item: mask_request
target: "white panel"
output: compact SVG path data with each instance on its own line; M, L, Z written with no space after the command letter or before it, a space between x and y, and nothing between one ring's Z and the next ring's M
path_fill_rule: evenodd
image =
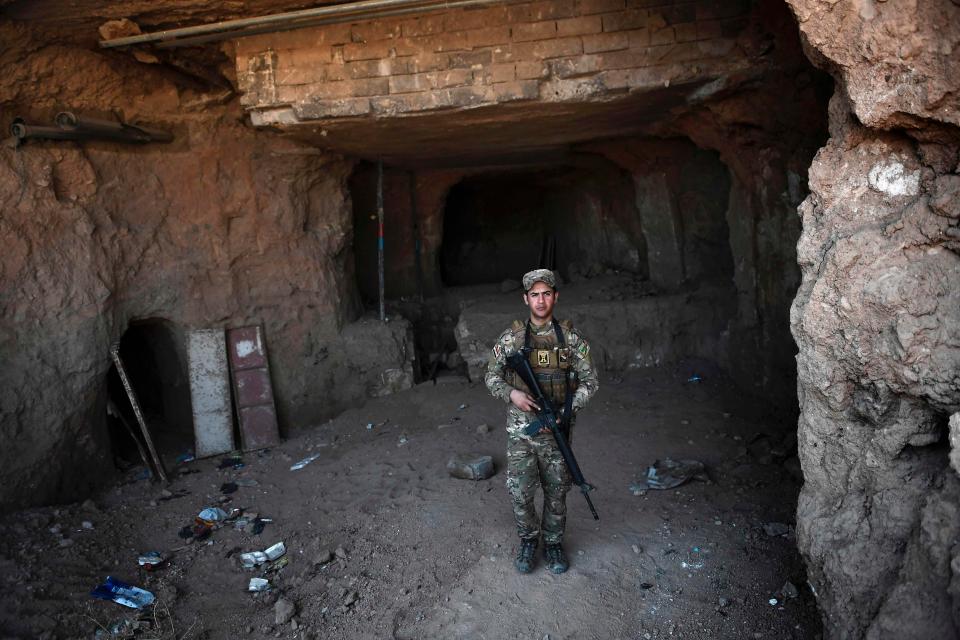
M190 330L188 337L189 376L195 437L195 454L197 458L207 457L235 450L225 336L223 329Z

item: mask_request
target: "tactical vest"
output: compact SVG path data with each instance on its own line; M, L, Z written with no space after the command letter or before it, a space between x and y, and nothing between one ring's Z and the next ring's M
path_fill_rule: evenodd
M569 376L569 391L571 395L578 387L578 382L573 365L573 349L567 344L560 346L555 330L545 335L537 335L530 331L528 360L545 395L549 396L558 411L566 402L567 380ZM514 344L525 345L527 336L526 324L516 319L511 326L514 337ZM507 383L525 392L530 393L529 389L512 370L507 369ZM569 332L572 328L570 321L564 321L560 323L562 331Z

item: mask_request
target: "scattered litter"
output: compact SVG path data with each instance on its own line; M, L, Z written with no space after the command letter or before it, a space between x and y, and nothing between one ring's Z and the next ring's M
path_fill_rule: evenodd
M253 592L261 592L266 591L270 588L270 584L269 580L263 578L255 577L250 579L248 587L248 591Z
M252 568L277 559L284 555L286 551L284 543L281 541L262 551L257 551L240 554L241 562L244 568Z
M407 436L402 434L399 438L397 447L405 445L409 440Z
M181 464L184 463L191 462L195 460L195 455L191 452L186 452L176 457L176 462Z
M222 522L227 519L228 515L224 510L218 507L208 507L201 511L196 518L197 524L209 526Z
M460 411L467 409L469 405L465 403L460 405L459 404L458 410L462 410Z
M492 457L488 455L472 454L459 454L452 457L448 462L446 466L447 470L451 476L458 478L470 480L483 480L494 476L495 470Z
M316 453L307 457L292 465L289 469L292 471L301 469L308 465L320 457L321 453Z
M138 560L138 564L146 570L151 571L161 568L164 563L164 559L160 552L154 551L146 552L139 556Z
M376 423L372 422L368 422L366 425L366 430L371 430L375 428L381 427L385 425L389 422L389 418L388 418Z
M687 380L687 383L697 383L702 382L702 377L698 374L694 373L694 374L690 376Z
M255 487L259 486L259 482L255 479L251 478L238 478L233 482L239 487Z
M635 492L645 485L647 489L666 490L677 487L692 479L698 480L709 483L710 481L703 463L696 460L688 459L676 461L668 458L662 461L658 460L648 468L647 474L644 480L631 485L631 491Z
M632 495L637 496L642 496L646 494L649 488L645 482L637 482L639 483L634 483L629 486L629 491L630 489Z
M682 568L689 569L699 569L704 567L704 563L700 547L694 546L688 553L688 560L681 562Z
M778 604L778 599L774 598L770 598L768 601L768 603L772 606L774 606Z
M90 521L83 521L81 524L82 529L89 530L93 530L94 526L92 522Z
M769 536L773 537L777 537L785 535L789 533L790 527L784 523L776 522L764 523L763 528L764 532Z
M241 468L245 466L243 462L241 457L237 456L230 456L222 459L218 467L221 470L230 468L237 469Z
M221 485L220 492L226 495L234 493L238 490L238 484L234 482L229 482Z
M640 553L640 549L638 545L634 544L630 546L632 550L635 554L639 554Z
M279 559L274 562L267 568L265 572L268 573L276 572L285 567L289 564L289 557L286 556Z
M125 583L108 576L105 582L94 588L90 593L95 598L112 601L130 608L139 609L154 603L155 597L151 592Z

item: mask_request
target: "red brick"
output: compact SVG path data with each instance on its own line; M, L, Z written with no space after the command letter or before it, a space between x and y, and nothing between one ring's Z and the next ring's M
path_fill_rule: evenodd
M362 43L388 39L395 39L401 36L401 30L399 22L394 21L376 21L353 24L351 28L351 42L358 43Z
M603 31L610 32L628 30L646 26L648 21L648 11L641 9L633 9L611 14L605 14L602 16L603 24Z
M289 50L277 51L278 64L282 67L291 68L302 68L313 67L318 65L329 64L333 58L331 47L325 46L318 46L309 48Z
M557 33L560 37L600 33L602 30L602 20L600 16L581 16L581 17L558 20L556 23L557 29Z
M544 22L526 23L516 24L511 27L511 37L513 41L518 42L549 39L557 36L556 24L553 20Z
M445 29L451 31L478 29L504 25L508 22L508 15L506 6L477 9L466 9L449 13L444 16L445 22Z
M590 35L586 35L582 37L583 47L584 53L591 53L624 49L629 48L629 32L624 32L613 32Z
M473 79L473 72L469 69L451 69L447 70L432 72L429 74L434 88L446 88L459 86L472 83Z
M360 116L369 113L371 109L369 98L353 98L329 100L319 100L297 104L295 110L298 116L303 120L320 119L334 117Z
M525 62L517 62L515 65L515 73L518 80L541 78L547 76L545 63L538 61L533 62L527 61Z
M465 86L467 87L457 87L449 89L438 90L436 93L444 94L448 95L452 106L472 106L492 101L489 87ZM499 87L504 85L495 85Z
M336 81L350 78L345 66L342 62L338 63L335 62L330 64L324 65L321 68L323 72L323 81Z
M573 38L565 38L534 43L533 54L536 58L544 59L578 54L582 53L582 43L580 38L575 37Z
M629 40L630 49L637 49L646 47L650 45L650 34L648 29L643 28L641 29L637 29L626 32Z
M633 51L635 50L624 50L600 54L602 57L602 67L606 70L649 66L653 63L647 50Z
M667 27L656 30L650 32L650 44L653 46L671 44L676 42L675 32L673 27Z
M427 73L419 73L415 74L392 76L389 79L389 94L399 94L424 91L432 88L430 80Z
M487 48L475 51L454 52L449 54L447 66L452 69L455 68L473 68L483 66L489 64L493 61L493 52Z
M510 5L507 9L509 21L513 23L524 22L534 22L553 19L572 17L577 15L575 0L546 0L525 4Z
M625 8L624 0L578 0L577 4L578 8L579 15L587 15L620 11Z
M678 24L674 26L675 37L677 42L685 42L697 40L697 25L694 23L685 23L683 24Z
M393 96L381 97L370 99L371 107L374 112L389 115L410 112L425 111L440 108L445 108L453 106L452 97L446 89L439 91L430 91Z
M403 37L412 37L435 34L444 31L445 16L441 14L431 14L404 21L400 24L401 28L401 33Z
M466 50L469 48L465 32L460 31L458 32L447 32L424 37L411 40L411 42L425 51L442 52Z
M450 55L445 53L418 53L410 57L412 67L410 71L417 72L430 71L448 68Z
M355 61L344 64L347 76L352 79L407 74L415 72L413 61L409 56L404 58L391 58Z
M389 57L391 52L394 48L394 41L386 40L382 40L368 43L353 43L342 45L342 55L345 62L357 60L368 60Z
M472 48L502 44L509 42L511 37L511 31L509 27L505 26L496 26L483 29L477 29L466 31L467 42L468 46Z
M534 80L523 80L498 84L493 86L494 97L497 102L504 102L522 100L530 100L539 98L539 83Z
M596 55L581 55L575 57L555 59L549 61L548 66L553 76L560 78L568 78L592 74L603 69L603 57Z
M320 82L326 79L323 74L323 66L319 65L313 65L304 67L282 68L275 72L277 85L295 85L310 84L316 82Z
M321 83L314 85L310 95L323 99L354 97L362 97L388 94L389 87L387 78L373 78L369 79L349 80L342 81Z
M513 81L515 78L515 65L511 63L504 63L500 64L491 64L486 66L483 70L479 72L480 76L485 84L490 84Z

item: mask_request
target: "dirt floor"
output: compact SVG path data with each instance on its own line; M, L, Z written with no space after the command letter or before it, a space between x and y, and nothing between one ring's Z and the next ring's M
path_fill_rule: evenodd
M200 638L271 637L294 638L551 638L818 638L821 625L795 544L793 521L798 490L791 423L767 416L720 375L686 364L606 376L592 404L581 413L573 442L586 478L599 488L592 495L602 520L594 522L579 491L570 492L566 545L572 568L560 577L546 571L541 557L532 575L518 575L512 564L516 538L505 488L503 406L479 384L452 377L373 401L325 424L306 428L272 450L243 455L243 467L219 469L221 458L175 465L168 488L130 474L128 480L85 503L17 512L0 519L0 573L5 586L0 618L3 638ZM712 483L693 481L675 489L635 495L630 488L656 459L695 458L705 463ZM187 542L177 535L204 507L217 505L272 519L258 536L225 524L205 540ZM152 591L159 598L152 611L139 612L89 597L90 590L109 575ZM248 580L265 572L241 568L238 552L261 550L279 541L285 542L287 566L265 574L273 588L267 593L247 593ZM498 466L494 478L477 482L450 478L444 466L453 453L490 453ZM152 549L170 558L167 566L151 573L138 569L137 556ZM320 455L306 467L291 472L291 464L314 453ZM220 486L237 480L242 487L225 497ZM789 580L799 594L782 593ZM701 382L687 381L694 372L704 376Z

